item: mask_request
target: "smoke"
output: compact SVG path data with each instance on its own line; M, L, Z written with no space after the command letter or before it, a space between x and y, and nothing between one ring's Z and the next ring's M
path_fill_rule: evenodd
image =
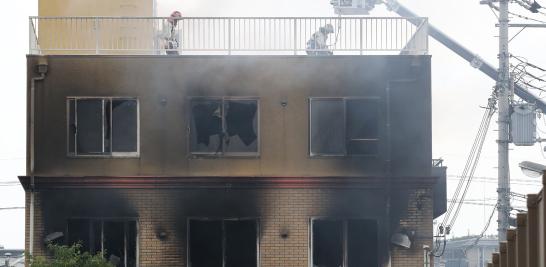
M90 189L86 190L83 189L79 190L50 190L39 192L44 229L46 234L54 232L65 232L67 220L71 218L81 218L128 217L137 218L138 214L135 208L122 193L120 190L108 189Z
M184 16L188 17L199 16L203 17L216 16L333 16L333 10L327 0L320 2L316 0L307 0L295 1L287 0L265 1L241 0L224 1L220 0L187 0L183 1L177 0L158 0L158 16L168 16L174 10L180 10Z

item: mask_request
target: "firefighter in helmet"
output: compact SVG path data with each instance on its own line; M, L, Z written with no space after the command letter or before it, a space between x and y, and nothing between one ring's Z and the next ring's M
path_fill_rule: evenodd
M328 49L328 45L327 42L329 34L334 33L334 29L331 24L327 24L324 26L319 28L318 32L313 33L311 37L307 42L306 51L308 55L331 55L334 53Z

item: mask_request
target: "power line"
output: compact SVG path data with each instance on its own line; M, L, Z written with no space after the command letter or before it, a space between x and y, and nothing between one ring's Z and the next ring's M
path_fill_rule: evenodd
M491 119L495 111L495 100L492 96L489 100L476 136L468 157L460 179L450 204L444 216L444 218L439 228L440 233L444 232L442 231L445 226L447 235L455 222L461 209L470 185L480 157L486 135L488 131Z
M511 15L518 17L522 19L538 22L544 24L546 24L546 21L543 21L531 18L515 13L509 11L508 13ZM494 9L498 11L499 11L499 7L496 6L491 3L489 3L489 6Z
M0 160L6 160L4 161L11 160L22 160L26 158L24 157L13 157L11 158L0 158Z
M542 183L538 182L515 182L511 181L510 184L513 185L528 186L532 186L537 187L542 186ZM498 180L494 180L476 179L472 179L475 180L477 182L489 184L496 184ZM458 179L456 179L447 179L450 181L454 181Z
M542 184L542 181L533 179L511 179L511 181L524 182L530 182L530 183L534 182ZM496 181L497 179L496 177L482 176L475 176L474 179L481 180L492 180ZM456 178L461 178L461 176L459 175L447 175L448 179L449 177Z
M464 254L466 255L467 250L475 246L484 235L487 230L489 227L496 210L498 203L494 205L492 211L488 220L481 233L480 234L471 245L467 246L464 250Z
M16 210L25 209L25 207L0 207L0 210Z
M514 0L514 2L533 13L538 13L544 15L546 15L546 13L543 12L538 9L540 9L544 8L543 7L535 1L532 2L528 1L524 1Z

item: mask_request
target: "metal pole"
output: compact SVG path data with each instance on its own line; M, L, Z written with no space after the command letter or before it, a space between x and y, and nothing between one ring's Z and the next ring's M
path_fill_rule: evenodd
M509 227L510 197L509 194L510 192L509 160L509 116L510 98L510 82L509 49L508 45L509 41L508 31L509 27L509 0L500 0L499 31L499 74L497 83L498 113L498 171L498 231L499 241L506 241L506 232Z
M96 17L94 19L95 40L95 54L101 54L99 53L100 41L100 36L99 19L100 18Z

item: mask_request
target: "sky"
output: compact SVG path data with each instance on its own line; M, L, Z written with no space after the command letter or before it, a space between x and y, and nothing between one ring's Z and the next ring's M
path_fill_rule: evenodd
M3 35L0 47L2 63L0 67L0 166L0 245L9 248L24 248L24 209L1 210L5 207L24 207L24 191L17 181L17 176L25 174L26 63L25 56L28 51L28 16L37 15L37 0L32 0L10 1L10 8L0 8L0 31ZM485 107L495 82L472 67L465 61L431 38L429 52L432 56L433 158L444 158L444 163L448 168L448 197L452 194L456 185L477 132ZM497 65L498 42L495 16L489 8L479 4L479 0L398 0L420 16L429 17L429 22L492 64ZM186 16L335 16L328 0L158 0L158 16L168 16L172 10L179 10ZM486 223L495 202L497 168L496 115L492 121L475 176L479 177L471 185L467 198L480 205L464 205L452 233L452 237L480 233ZM538 144L531 147L510 147L510 165L513 191L521 194L536 193L541 189L540 180L525 177L516 165L525 160L546 164L543 148ZM527 59L533 64L546 68L546 28L540 29L526 29L510 42L510 53ZM514 12L546 21L546 15L533 15L513 3L510 8ZM381 7L372 12L372 16L397 16ZM537 121L540 135L546 136L546 123L543 117ZM486 234L496 234L496 215ZM513 201L515 207L525 207L525 202ZM514 17L512 22L527 22ZM511 36L517 32L511 29ZM546 7L546 0L541 1Z

